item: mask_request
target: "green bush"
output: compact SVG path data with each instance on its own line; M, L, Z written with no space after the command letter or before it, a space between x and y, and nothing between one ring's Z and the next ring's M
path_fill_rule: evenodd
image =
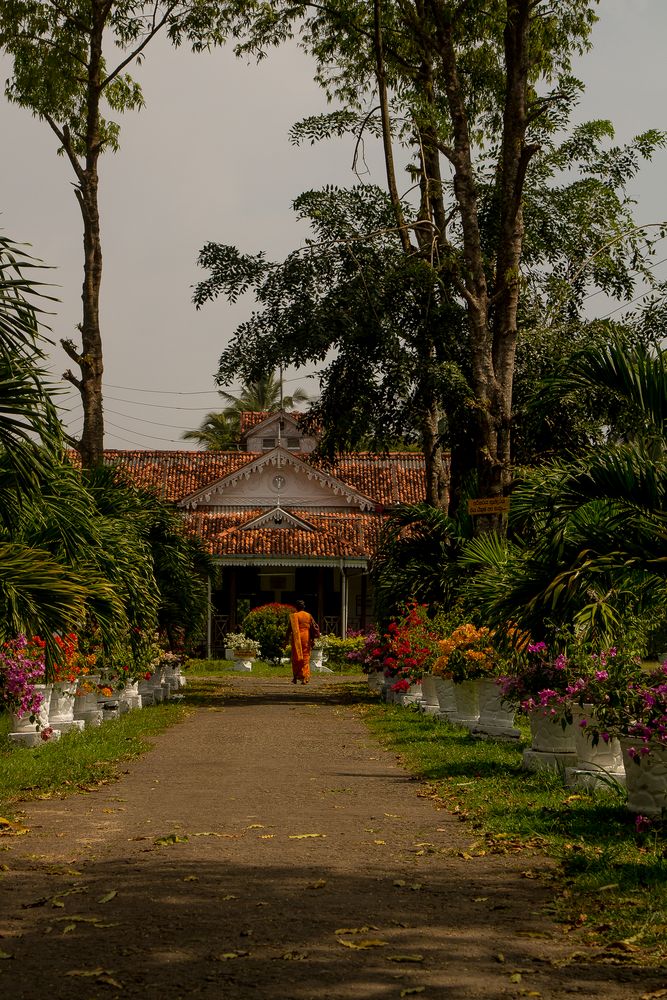
M348 657L348 653L358 652L363 648L366 637L362 635L360 636L341 638L333 634L329 634L322 637L322 644L327 660L327 665L332 669L340 669L352 666L352 662Z
M242 630L245 635L256 640L260 643L262 658L277 663L284 654L286 643L286 637L289 626L289 616L297 610L294 606L286 604L272 603L253 609L242 622Z

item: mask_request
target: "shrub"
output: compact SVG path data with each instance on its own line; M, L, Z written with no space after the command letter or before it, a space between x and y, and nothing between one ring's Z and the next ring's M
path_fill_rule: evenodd
M333 634L329 634L322 637L321 645L325 652L328 666L333 669L343 669L358 661L356 654L362 649L365 643L365 636L361 635L343 638L337 636Z
M289 626L289 616L297 610L294 606L286 604L272 603L253 609L242 622L242 631L247 637L258 640L262 654L263 659L278 663L284 653L286 642L286 637Z

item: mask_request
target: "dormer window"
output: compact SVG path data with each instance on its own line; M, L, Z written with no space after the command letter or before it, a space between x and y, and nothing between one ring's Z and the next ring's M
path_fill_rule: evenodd
M262 438L262 450L269 450L273 449L276 445L276 438Z
M296 437L289 437L285 440L287 440L286 446L288 450L300 450L300 438Z

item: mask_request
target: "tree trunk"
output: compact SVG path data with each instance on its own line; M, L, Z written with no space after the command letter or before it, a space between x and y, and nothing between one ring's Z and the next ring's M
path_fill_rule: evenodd
M84 274L82 290L82 322L79 327L83 349L79 355L70 342L63 342L64 349L79 366L81 374L79 379L69 376L81 394L84 418L82 433L78 446L83 467L88 468L102 464L104 452L104 425L102 392L103 358L99 305L102 276L102 256L98 192L99 181L98 166L100 151L100 101L103 69L102 50L103 35L109 12L109 4L100 0L92 0L92 23L87 71L85 153L85 167L78 164L75 168L79 182L75 192L82 216L84 241ZM66 150L73 164L77 154L67 131L65 132Z

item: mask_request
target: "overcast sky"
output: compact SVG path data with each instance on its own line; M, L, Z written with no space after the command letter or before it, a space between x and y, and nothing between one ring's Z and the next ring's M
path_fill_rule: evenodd
M105 360L106 447L188 448L180 439L181 430L196 427L207 411L219 408L213 380L221 350L253 306L247 301L232 308L220 300L196 312L191 303L192 284L206 275L195 267L198 250L209 240L233 244L250 253L262 249L279 259L302 242L306 231L295 222L289 205L300 192L329 183L353 184L349 142L294 149L287 140L288 128L298 119L324 110L323 97L312 81L311 64L293 47L278 50L258 66L236 62L230 49L195 56L157 41L148 48L144 64L136 74L144 90L146 109L121 119L121 152L105 156L101 168L101 198L104 263L102 326ZM3 155L0 161L0 228L15 240L32 244L33 253L55 268L51 274L60 300L50 321L54 337L77 337L82 266L81 225L68 163L56 155L56 142L47 126L0 98ZM666 0L601 0L593 50L577 69L588 88L577 115L578 119L611 118L621 142L648 128L667 129L667 85L664 50L667 33ZM661 151L634 186L638 223L667 220L667 152ZM67 421L74 433L81 428L81 408L76 394L70 395ZM70 366L60 347L52 351L55 374ZM371 158L372 180L384 182L378 159ZM317 384L298 381L286 385L286 391L298 384L315 393Z

